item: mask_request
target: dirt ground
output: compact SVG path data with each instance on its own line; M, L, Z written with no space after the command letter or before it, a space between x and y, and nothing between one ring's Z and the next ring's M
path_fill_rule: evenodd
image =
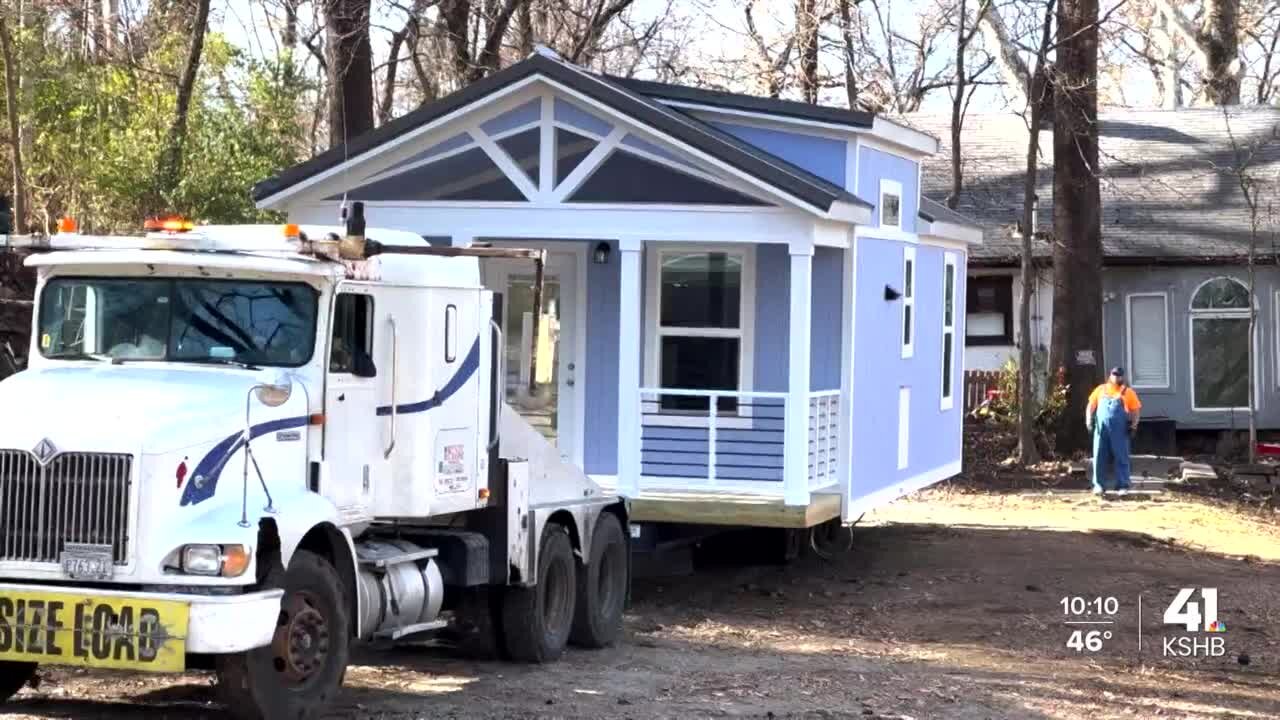
M1177 494L1158 500L1099 501L1084 494L957 493L936 490L904 500L862 520L854 550L830 563L810 556L788 567L730 567L704 570L695 576L638 582L623 645L606 651L570 651L560 663L537 667L466 661L435 650L404 649L391 653L360 653L332 718L666 718L733 717L1017 719L1072 718L1274 718L1280 715L1280 520ZM4 709L18 717L219 718L208 676L155 677L54 671ZM1181 587L1217 587L1225 655L1196 659L1162 657L1164 637L1182 634L1180 628L1162 625L1162 613ZM1066 626L1062 597L1116 597L1119 608L1112 625ZM1098 652L1076 652L1065 644L1073 628L1111 632Z

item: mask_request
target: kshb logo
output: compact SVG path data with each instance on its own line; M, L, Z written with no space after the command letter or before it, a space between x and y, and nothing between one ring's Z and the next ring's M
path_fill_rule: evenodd
M1163 618L1164 624L1181 626L1187 633L1225 633L1226 624L1218 620L1218 594L1216 588L1182 588L1164 612ZM1167 657L1219 657L1225 654L1225 644L1223 635L1205 636L1197 635L1166 636L1163 640L1163 654ZM1198 590L1200 597L1199 602L1192 599Z
M1198 588L1203 602L1203 615L1200 611L1201 604L1191 599L1197 590L1196 588L1182 588L1164 612L1164 624L1181 625L1189 632L1226 632L1225 624L1218 621L1218 594L1216 588Z

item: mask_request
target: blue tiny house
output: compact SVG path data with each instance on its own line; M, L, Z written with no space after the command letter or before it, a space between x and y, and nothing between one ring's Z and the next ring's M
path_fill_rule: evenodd
M968 247L982 240L978 226L920 195L920 161L938 148L931 136L871 114L593 74L542 52L257 185L258 206L286 211L291 222L332 223L344 202L362 201L370 225L414 231L433 243L547 248L543 322L533 323L530 268L510 260L483 260L485 283L505 296L508 402L574 465L632 500L635 521L806 527L834 520L850 522L872 507L958 473L961 461L964 292Z

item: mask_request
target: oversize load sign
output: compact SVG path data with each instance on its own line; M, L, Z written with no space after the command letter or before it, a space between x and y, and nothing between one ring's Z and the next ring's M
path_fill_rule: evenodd
M0 590L0 660L159 672L179 672L185 669L185 645L190 607L183 602L112 597L94 598L70 594L39 592L16 592Z

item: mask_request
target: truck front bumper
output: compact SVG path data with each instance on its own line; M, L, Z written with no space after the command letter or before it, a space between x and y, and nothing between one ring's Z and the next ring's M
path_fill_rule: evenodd
M62 622L66 627L54 628L48 619L41 621L40 626L52 632L71 631L70 623L76 604L91 609L99 605L118 609L127 607L139 611L152 606L169 608L186 607L186 629L182 644L186 653L213 654L232 654L268 645L272 641L277 625L284 590L279 589L233 595L122 591L70 586L16 583L0 583L0 611L6 605L13 607L20 599L27 608L32 608L31 602L62 602ZM25 619L30 624L33 618L29 616Z

